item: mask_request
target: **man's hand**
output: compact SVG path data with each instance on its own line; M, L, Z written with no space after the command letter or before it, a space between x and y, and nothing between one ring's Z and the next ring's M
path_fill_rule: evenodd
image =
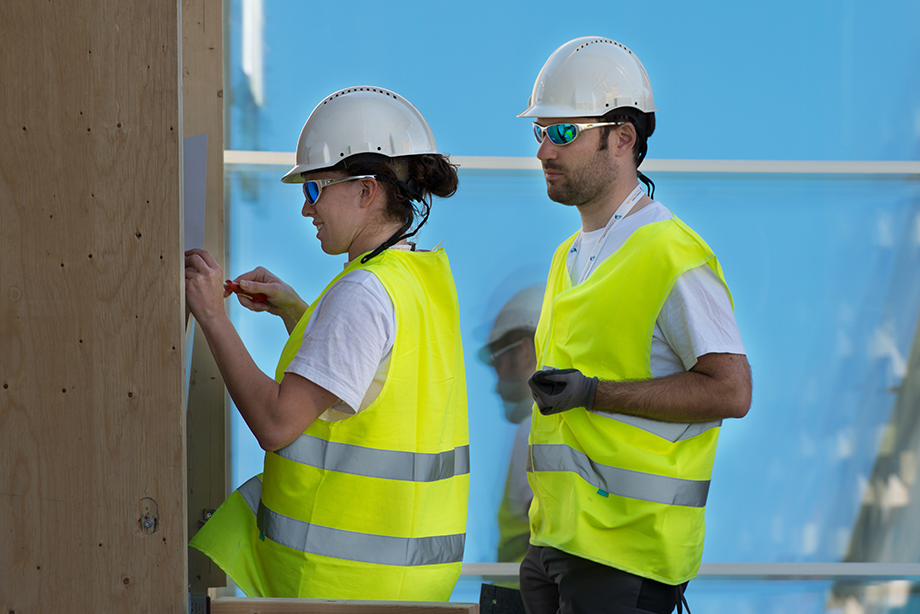
M528 381L534 399L542 415L550 415L581 407L590 410L593 405L598 381L597 377L587 377L576 369L562 369L546 368L534 373Z

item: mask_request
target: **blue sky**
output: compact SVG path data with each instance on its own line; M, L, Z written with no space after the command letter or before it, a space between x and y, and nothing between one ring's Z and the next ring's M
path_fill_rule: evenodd
M649 159L917 160L920 153L920 46L916 33L920 4L891 1L639 3L581 2L487 2L315 3L265 1L265 104L254 106L240 64L240 0L233 0L230 18L231 103L229 148L292 152L305 119L322 97L350 85L377 85L402 93L427 117L442 152L467 156L533 156L536 146L527 120L519 119L542 63L556 47L576 36L599 35L622 41L642 59L653 86L659 127L649 142ZM916 270L920 270L920 201L916 182L893 180L654 174L657 198L702 234L718 254L735 299L736 312L755 375L755 397L750 416L724 426L707 513L709 532L703 561L839 561L860 503L860 481L872 470L881 429L893 404L899 356L908 354L920 307ZM516 289L544 279L553 247L578 228L577 214L548 200L540 173L461 170L461 188L453 199L436 202L427 228L418 235L423 248L443 242L451 258L460 298L470 404L473 475L467 562L492 561L497 533L494 525L513 428L502 420L492 372L474 359L492 317ZM342 260L322 254L301 211L300 189L278 183L284 168L262 173L232 173L229 184L229 277L263 264L293 284L309 301L341 268ZM234 318L259 365L271 373L285 335L281 323L233 310ZM259 470L262 455L237 422L234 468L237 485ZM878 352L878 338L894 330L893 353Z

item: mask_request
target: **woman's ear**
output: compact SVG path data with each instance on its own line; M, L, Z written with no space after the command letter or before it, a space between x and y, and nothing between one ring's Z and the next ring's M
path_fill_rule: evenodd
M367 208L373 203L378 194L383 194L383 192L380 188L375 177L366 177L357 181L360 187L360 192L359 196L361 200L360 205L361 208Z

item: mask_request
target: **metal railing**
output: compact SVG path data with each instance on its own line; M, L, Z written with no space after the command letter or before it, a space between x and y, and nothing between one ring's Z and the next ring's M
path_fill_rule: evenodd
M920 180L920 161L845 161L737 160L661 159L646 159L642 166L642 171L671 173L784 174L843 175L863 175L898 176L911 179ZM250 167L292 167L296 158L293 152L278 152L226 150L224 154L224 164L231 169ZM451 160L465 170L541 170L540 162L533 157L451 156Z

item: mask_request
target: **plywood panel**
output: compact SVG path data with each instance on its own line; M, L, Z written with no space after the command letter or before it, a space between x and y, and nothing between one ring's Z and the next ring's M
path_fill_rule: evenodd
M0 215L0 530L0 611L21 613L60 612L183 612L187 608L186 529L181 232L178 3L172 2L104 0L34 1L12 0L0 3Z
M207 134L207 210L205 234L205 246L222 264L226 261L224 243L223 120L222 0L182 0L184 137ZM223 381L200 328L196 327L188 406L188 431L189 535L196 533L204 509L217 507L226 497L225 427L226 423L225 392ZM226 578L221 570L197 550L189 550L189 583L192 594L205 595L208 587L226 585Z
M292 599L239 598L220 598L211 601L211 614L462 614L479 614L479 604L378 601L347 600Z

